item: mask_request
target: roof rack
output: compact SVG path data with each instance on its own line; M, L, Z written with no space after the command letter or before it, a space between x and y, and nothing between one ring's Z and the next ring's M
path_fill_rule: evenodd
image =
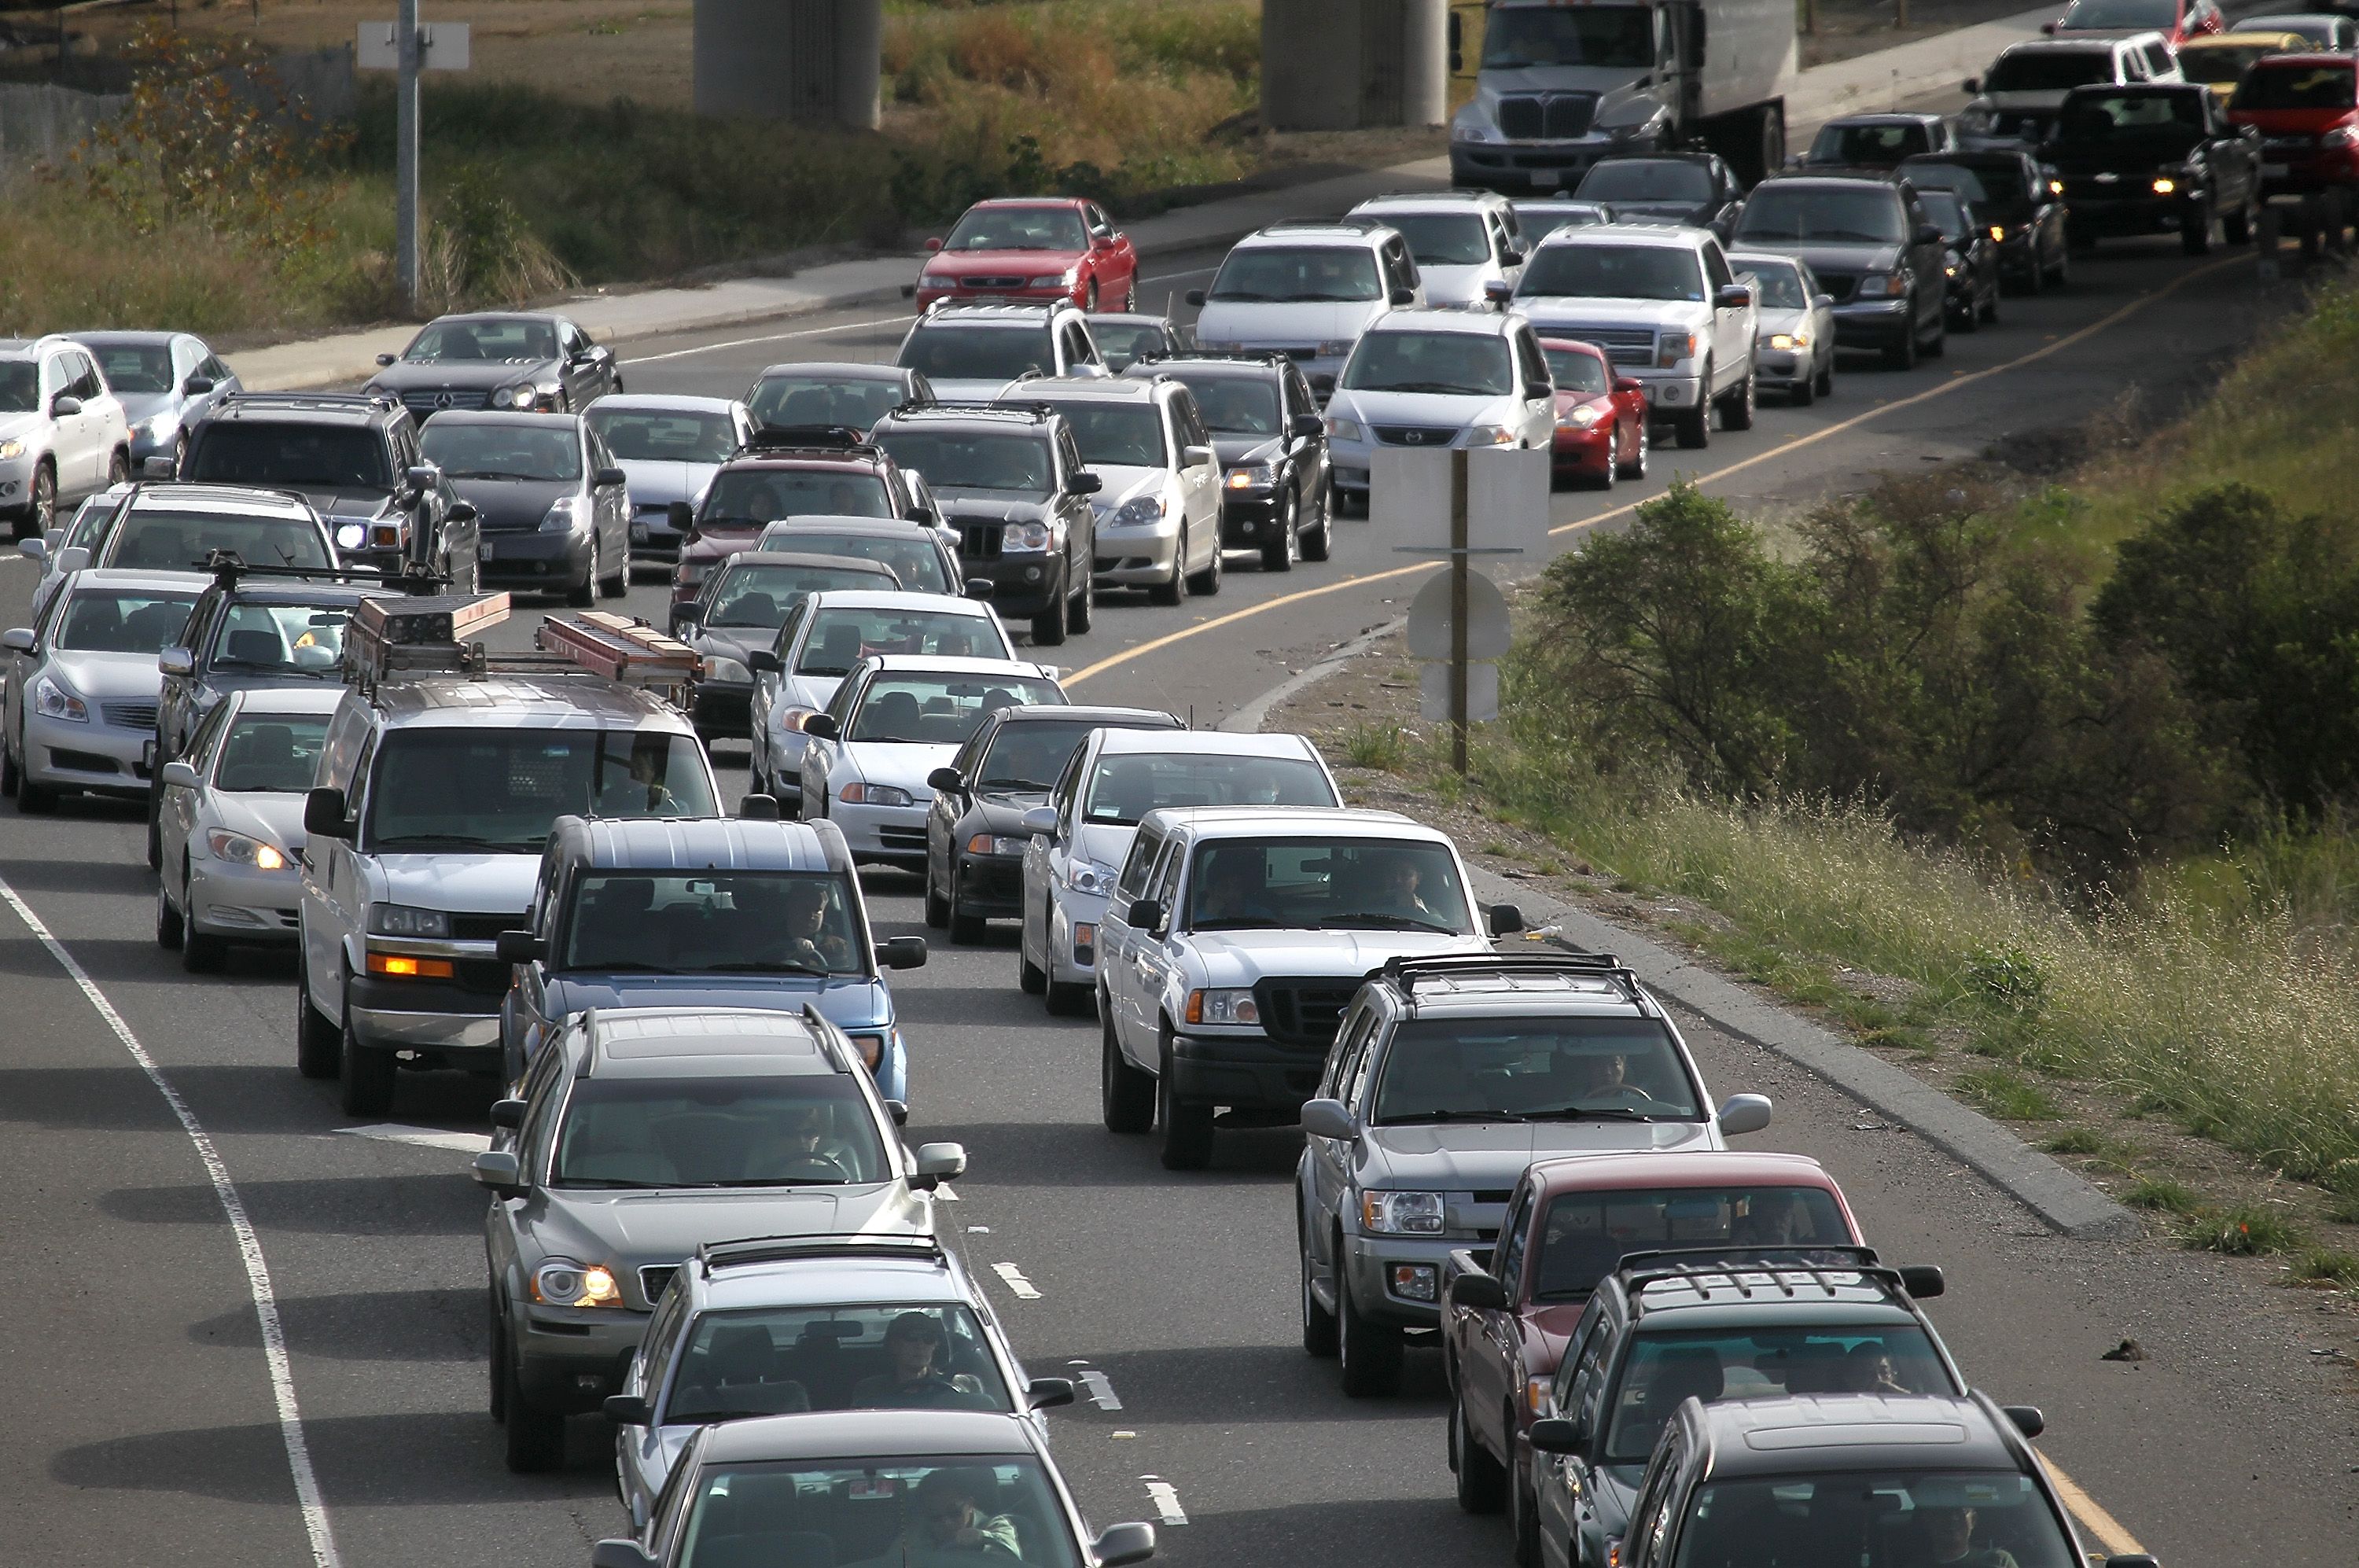
M1346 217L1297 217L1281 219L1264 225L1256 233L1266 233L1310 229L1339 229L1364 234L1371 233L1391 226L1375 218Z
M820 1234L760 1236L701 1244L692 1258L700 1277L710 1280L714 1269L813 1258L864 1257L873 1258L903 1258L922 1260L947 1260L948 1252L939 1238L929 1236L866 1234Z
M277 581L350 583L364 586L386 585L414 594L429 594L447 585L447 576L426 573L401 573L380 568L315 567L249 564L235 551L217 549L208 553L201 568L213 576L216 585L229 591L248 577Z
M864 431L840 425L784 426L766 424L757 426L740 452L766 452L791 448L823 449L832 452L875 451Z
M920 413L942 413L963 417L988 414L1019 418L1032 422L1053 416L1057 411L1053 406L1044 401L973 401L939 400L931 404L910 408L908 411Z
M1644 996L1636 974L1612 953L1572 951L1523 954L1462 953L1395 957L1371 974L1395 981L1412 992L1419 979L1436 979L1465 975L1584 975L1604 979L1618 985L1634 1002Z
M342 662L344 678L358 690L368 693L388 680L403 675L465 673L482 669L486 659L482 643L469 639L506 619L510 609L510 595L504 591L486 594L448 594L362 601L349 619L343 643Z
M389 392L358 393L250 391L240 390L218 397L207 413L246 407L321 409L393 409L404 407L400 399Z
M1180 360L1204 360L1274 365L1291 362L1289 354L1278 350L1215 350L1190 347L1168 351L1151 351L1136 355L1132 364L1164 363Z
M1831 1273L1867 1276L1905 1290L1901 1270L1882 1264L1875 1248L1864 1246L1836 1244L1821 1246L1686 1247L1625 1253L1614 1272L1634 1297L1654 1285L1668 1282L1687 1282L1701 1299L1708 1295L1703 1279L1725 1277L1739 1294L1750 1297L1754 1290L1738 1275L1768 1275L1774 1288L1789 1298L1797 1292L1786 1275L1807 1277L1812 1286L1832 1296L1838 1287Z
M574 615L548 615L534 636L537 648L560 655L592 673L622 684L658 688L682 688L699 670L699 655L685 644L655 628L647 621L609 612L589 611Z

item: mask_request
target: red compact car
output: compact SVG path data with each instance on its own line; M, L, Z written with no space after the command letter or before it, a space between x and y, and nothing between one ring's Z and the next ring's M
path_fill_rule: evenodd
M1058 198L986 200L969 208L946 237L928 240L929 257L918 284L907 290L922 310L941 300L1004 299L1039 301L1068 300L1085 311L1135 310L1138 264L1135 247L1094 201Z
M1647 467L1647 400L1642 384L1635 378L1616 376L1604 352L1588 343L1544 338L1539 342L1556 386L1556 425L1552 446L1552 476L1555 480L1583 479L1608 488L1618 478L1644 479Z
M2299 195L2331 187L2349 189L2359 184L2359 60L2349 54L2306 53L2267 57L2249 67L2229 104L2228 119L2238 126L2251 126L2262 136L2262 172L2265 195Z

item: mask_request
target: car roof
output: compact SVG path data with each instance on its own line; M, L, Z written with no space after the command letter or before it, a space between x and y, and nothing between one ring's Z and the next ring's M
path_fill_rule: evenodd
M1350 210L1350 215L1381 215L1386 212L1479 213L1482 209L1507 200L1495 192L1473 190L1449 190L1426 192L1393 192L1373 197L1360 202Z
M1617 222L1614 223L1579 226L1566 225L1551 231L1540 241L1542 247L1593 244L1640 245L1690 250L1700 249L1703 240L1711 237L1705 230L1669 224L1646 224Z
M2073 53L2104 52L2111 55L2116 46L2160 35L2142 33L2125 37L2101 36L2080 36L2030 39L2009 45L2001 50L2001 57L2017 53Z
M773 470L857 473L879 478L888 460L881 451L865 443L865 438L860 446L839 448L799 447L766 449L756 447L742 449L728 458L723 465L728 470Z
M989 609L979 602L958 595L919 591L844 588L817 591L808 595L813 609L842 607L924 609L960 615L978 619L989 618Z
M151 506L233 515L262 511L307 519L316 515L309 501L283 490L247 486L166 483L141 485L128 496L128 509L134 513Z
M921 329L929 324L948 321L962 324L999 326L1038 326L1046 324L1060 310L1071 310L1071 306L976 302L940 305L917 319L912 330Z
M1755 189L1774 185L1856 186L1860 184L1873 184L1897 191L1900 178L1892 170L1859 168L1821 168L1775 172L1766 177Z
M1663 1260L1663 1273L1653 1273L1645 1258L1626 1253L1613 1278L1624 1288L1644 1332L1677 1332L1758 1322L1765 1313L1790 1321L1904 1323L1918 1321L1906 1293L1889 1272L1854 1263L1760 1262L1755 1263ZM1821 1251L1852 1244L1828 1244ZM1813 1247L1775 1249L1808 1252Z
M1167 734L1185 728L1179 719L1168 712L1130 707L1047 704L1021 704L998 711L995 717L1000 725L1052 720L1093 723L1113 729L1133 729Z
M971 1297L944 1252L929 1256L914 1248L871 1257L853 1255L850 1248L834 1248L809 1258L785 1258L713 1267L708 1272L690 1265L685 1273L695 1279L706 1311L725 1312L761 1307L879 1305L915 1306L966 1302Z
M426 425L440 423L516 427L580 429L582 416L573 413L452 408L438 410L428 419Z
M810 1024L799 1014L753 1009L650 1007L596 1011L589 1019L592 1038L582 1066L592 1080L700 1077L773 1077L832 1075L840 1070Z
M1026 1419L1011 1413L942 1410L881 1410L859 1411L810 1412L734 1421L715 1426L701 1455L705 1464L799 1460L825 1464L870 1458L984 1455L1038 1457Z
M1412 839L1451 845L1449 834L1397 812L1343 807L1230 806L1217 807L1157 808L1145 820L1158 821L1168 828L1191 830L1199 839L1263 836L1277 837L1313 834L1332 838Z
M905 367L875 362L781 362L765 366L756 379L790 375L899 382L914 374Z
M1574 337L1559 335L1553 336L1541 332L1538 340L1543 350L1554 349L1584 353L1610 363L1610 358L1603 348L1589 341ZM1733 265L1735 258L1732 256L1730 259Z
M611 393L598 397L585 408L584 412L599 409L615 410L727 413L744 407L742 399L696 395L643 393Z
M297 686L248 688L229 694L239 713L264 714L332 714L340 704L343 692L342 686L323 684Z
M1166 754L1318 758L1316 748L1305 735L1283 732L1246 733L1193 729L1179 732L1109 730L1101 739L1101 755Z
M1400 992L1419 1017L1496 1017L1505 1014L1558 1017L1579 1016L1651 1016L1632 984L1609 972L1553 971L1515 967L1513 958L1503 958L1496 969L1469 965L1435 973L1380 971L1370 976L1372 983L1385 984Z
M796 531L845 535L852 537L874 537L905 539L935 537L930 529L911 520L824 514L805 514L776 520L765 525L765 532L784 528L789 537Z
M142 330L106 330L103 331L77 331L60 334L84 345L163 345L191 335L175 331Z
M1369 324L1365 331L1371 334L1406 332L1438 332L1495 337L1508 336L1516 328L1528 323L1521 314L1486 310L1401 309L1390 310Z
M953 403L902 407L886 413L878 423L878 428L906 425L914 422L930 425L968 421L1006 424L1018 423L1045 431L1051 413L1016 402L1003 404Z
M1177 325L1169 315L1148 311L1085 311L1085 320L1092 323L1112 323L1147 325L1172 328Z
M1882 112L1865 112L1837 116L1822 123L1821 130L1832 126L1900 125L1925 126L1940 124L1945 118L1942 114L1886 111Z
M1158 395L1158 384L1153 377L1108 376L1104 377L1069 377L1033 379L1024 383L1019 397L1023 402L1098 401L1102 402L1137 403L1154 401ZM1169 384L1160 390L1168 393Z
M1083 204L1083 199L1054 196L1004 196L981 199L972 203L969 210L979 208L1059 208L1078 211Z
M1685 1152L1622 1151L1612 1153L1570 1155L1536 1160L1529 1169L1538 1192L1546 1197L1567 1192L1619 1191L1645 1188L1722 1187L1743 1185L1781 1185L1811 1186L1839 1192L1838 1185L1817 1160L1799 1154L1725 1150Z
M1135 380L1162 374L1174 376L1209 375L1232 376L1243 378L1272 379L1283 375L1282 356L1275 353L1264 354L1232 354L1190 351L1135 361L1121 374Z
M722 562L723 570L742 565L787 566L851 572L861 575L891 578L895 575L888 565L862 557L782 550L745 550L733 553Z
M209 425L216 421L255 422L288 421L366 426L408 416L405 407L388 395L239 392L218 399L205 408L201 423Z
M874 656L868 660L879 673L927 673L1006 675L1027 679L1052 678L1047 666L1026 660L904 653Z
M1396 231L1372 221L1364 223L1295 220L1268 225L1240 239L1233 249L1283 245L1365 249Z
M426 324L429 326L450 321L524 321L555 323L563 319L555 312L517 310L482 310L447 313L434 318Z
M1712 1451L1712 1475L1716 1479L1759 1474L1774 1475L1858 1469L2026 1472L2023 1455L2000 1432L1984 1405L1971 1398L1928 1395L1885 1395L1845 1393L1728 1400L1701 1407L1702 1430Z
M675 870L825 872L848 868L848 862L840 848L833 855L817 825L801 822L731 818L696 819L620 819L575 817L562 820L557 833L565 848L580 844L588 867L603 870Z
M2240 22L2227 32L2212 35L2198 35L2177 46L2182 54L2189 49L2205 49L2223 46L2249 47L2254 44L2299 37L2300 35L2272 28L2253 28ZM2333 54L2328 58L2349 62L2359 57Z
M680 712L645 691L584 676L542 675L495 670L479 677L437 676L383 683L375 690L374 702L390 721L405 727L473 727L487 719L504 727L594 728L627 725L689 735L692 730Z
M201 592L203 585L202 574L194 572L163 572L148 569L108 568L87 568L71 574L71 583L74 588L92 587L143 591Z

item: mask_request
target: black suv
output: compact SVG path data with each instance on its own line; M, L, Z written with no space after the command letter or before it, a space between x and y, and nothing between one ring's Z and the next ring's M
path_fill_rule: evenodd
M2232 245L2246 244L2255 233L2261 199L2259 134L2231 125L2216 98L2201 84L2148 83L2075 88L2068 94L2039 155L2059 171L2071 209L2067 227L2072 245L2086 249L2102 234L2133 235L2177 230L2187 255L2208 254L2218 232Z
M1961 150L1913 157L1901 162L1898 172L1920 191L1949 188L1969 201L1997 241L2002 272L2029 295L2070 282L2070 251L2066 232L2066 210L2057 189L2061 185L2028 152L2019 149Z
M1939 1269L1886 1267L1867 1247L1721 1248L1626 1254L1615 1272L1601 1279L1571 1334L1530 1436L1532 1474L1511 1478L1519 1544L1538 1549L1538 1560L1603 1568L1611 1543L1624 1537L1642 1473L1665 1428L1683 1402L1848 1393L1959 1398L1968 1391L1957 1367L1915 1301L1942 1292Z
M1772 176L1755 187L1735 223L1731 248L1788 255L1807 262L1834 302L1836 343L1843 349L1881 351L1887 367L1911 369L1919 355L1938 356L1946 349L1947 285L1944 238L1907 180L1881 171L1816 171Z
M1298 560L1325 561L1332 550L1332 465L1318 402L1298 365L1285 354L1241 352L1230 354L1190 352L1168 358L1141 357L1124 371L1130 377L1170 376L1187 386L1212 438L1216 457L1223 472L1222 532L1224 547L1259 550L1265 570L1288 572Z
M875 423L870 439L901 468L921 473L942 509L942 523L959 534L962 573L992 583L992 604L1006 621L1029 616L1032 641L1038 646L1060 646L1070 632L1087 632L1093 619L1094 512L1088 498L1101 487L1100 477L1085 470L1064 417L1042 407L946 405L899 408Z
M1725 241L1744 194L1743 186L1725 160L1716 154L1699 151L1677 151L1602 158L1591 167L1573 193L1575 199L1610 204L1617 222L1654 222L1708 228Z
M473 521L474 510L420 454L416 419L390 395L240 393L219 399L191 430L176 476L185 482L249 485L299 493L326 519L345 563L450 577L455 589L472 585L475 566L473 529L454 539L452 525Z

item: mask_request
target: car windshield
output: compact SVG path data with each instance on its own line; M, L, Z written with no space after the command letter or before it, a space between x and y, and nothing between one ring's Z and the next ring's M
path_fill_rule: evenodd
M554 326L546 321L515 318L439 321L424 329L401 356L412 363L506 362L537 362L557 358L557 335Z
M2056 25L2059 29L2155 30L2169 32L2177 26L2180 0L2074 0Z
M1968 224L1963 204L1953 192L1940 190L1928 190L1920 192L1920 203L1927 216L1940 230L1946 241L1955 244L1966 234Z
M186 478L192 482L320 489L389 490L392 485L384 441L372 430L353 426L265 423L242 419L210 423L199 441Z
M1291 837L1268 841L1218 840L1197 846L1190 881L1189 929L1199 931L1235 929L1426 931L1466 934L1474 929L1455 860L1446 845L1417 841Z
M730 415L722 412L676 411L633 408L603 408L593 404L584 418L616 461L716 464L726 460L736 448L736 424ZM831 418L810 421L819 425L842 422Z
M1956 1395L1963 1392L1948 1374L1927 1333L1914 1323L1868 1323L1785 1328L1759 1327L1639 1334L1634 1337L1614 1395L1602 1455L1608 1463L1642 1464L1648 1458L1666 1421L1688 1397L1712 1403L1726 1399L1849 1392ZM1897 1559L1878 1556L1862 1561L1935 1563L1949 1561L1940 1557ZM1821 1277L1841 1282L1846 1276L1829 1270Z
M689 1187L825 1186L886 1181L892 1170L868 1109L847 1074L817 1073L748 1077L588 1078L572 1085L549 1159L549 1185L553 1188L658 1189Z
M661 1411L663 1425L697 1424L763 1415L869 1409L956 1409L1007 1411L1017 1409L973 1310L962 1304L912 1306L897 1303L708 1312L699 1315L687 1338Z
M175 643L183 631L195 600L195 593L90 588L74 592L65 606L50 645L58 649L154 655Z
M746 400L756 424L784 427L841 427L864 430L906 400L900 376L873 375L859 376L788 373L764 376L749 394Z
M245 602L234 603L221 620L209 661L212 669L238 672L299 673L324 679L339 679L342 644L352 610L351 604L316 605Z
M1829 1541L1858 1542L1856 1556L1847 1544L1842 1556L1848 1568L1916 1568L1921 1564L2014 1564L2016 1568L2076 1568L2082 1560L2030 1478L2012 1471L1814 1472L1806 1475L1710 1482L1696 1489L1680 1541L1675 1568L1721 1568L1722 1564L1796 1562L1825 1557Z
M1009 675L930 675L914 672L880 675L867 684L848 728L849 740L897 744L958 746L969 739L988 713L1011 705L1063 704L1068 701L1054 681Z
M1527 251L1536 247L1540 240L1559 228L1593 226L1608 221L1603 212L1595 206L1543 205L1537 203L1516 203L1516 212Z
M1821 128L1809 154L1812 162L1871 166L1896 164L1908 156L1930 150L1928 133L1922 125L1912 123L1878 123L1861 125L1831 125Z
M372 851L540 853L556 816L569 814L624 818L709 818L719 814L701 746L691 735L622 731L474 726L461 728L413 728L392 731L383 744L367 792L367 845Z
M977 767L974 788L1044 791L1051 789L1082 741L1099 724L1099 721L1058 719L1004 724L1000 726Z
M32 412L38 407L38 376L37 364L23 360L0 361L0 413Z
M2108 144L2135 143L2146 148L2191 147L2204 136L2203 93L2192 88L2173 92L2129 91L2074 94L2066 103L2057 123L2055 141L2076 146L2082 151L2100 151ZM2347 68L2341 73L2347 87L2352 76Z
M1505 338L1490 333L1400 331L1365 333L1346 365L1341 385L1353 390L1467 396L1499 396L1509 392L1515 386L1513 358Z
M2111 52L2104 49L2030 49L2004 53L1995 61L1983 84L1984 93L2021 92L2059 92L2077 86L2105 82L2114 79Z
M1050 376L1056 375L1056 359L1049 332L1045 327L945 324L922 324L905 343L897 364L920 372L935 381L973 380L1011 382L1027 376Z
M1755 284L1756 305L1765 310L1802 310L1809 308L1809 301L1797 268L1789 265L1781 266L1766 263L1737 263L1738 269L1751 273ZM1931 202L1929 195L1927 205L1930 211Z
M1414 1019L1403 1025L1384 1055L1371 1116L1377 1126L1427 1123L1604 1118L1695 1121L1702 1116L1692 1084L1666 1028L1653 1019L1551 1019L1544 1028L1497 1018Z
M1869 184L1852 189L1837 185L1770 184L1757 188L1745 204L1735 236L1737 241L1811 242L1897 245L1907 239L1904 208L1898 190L1887 185Z
M1574 349L1549 347L1543 343L1543 352L1558 391L1585 394L1604 394L1610 386L1607 369L1603 360L1595 354Z
M2347 111L2354 107L2354 90L2359 88L2359 75L2348 62L2331 66L2270 65L2258 69L2238 88L2233 105L2239 110L2315 110Z
M1081 813L1085 823L1136 826L1148 811L1162 808L1239 805L1340 806L1341 802L1322 768L1308 758L1175 752L1101 756L1093 768Z
M945 252L1031 250L1078 253L1089 249L1089 238L1079 212L1068 206L993 206L971 207L952 229L941 246Z
M1020 433L978 433L904 430L881 432L877 442L902 468L918 470L935 489L980 489L1046 494L1050 488L1056 466L1046 432L1037 429Z
M859 975L867 973L848 877L840 873L707 870L679 875L622 871L584 873L573 905L560 968L603 972Z
M1165 467L1169 463L1169 450L1164 435L1162 412L1151 401L1136 403L1066 401L1048 405L1063 415L1073 433L1082 462L1090 466Z
M1713 1247L1848 1247L1856 1241L1831 1192L1810 1185L1571 1191L1550 1199L1537 1241L1532 1293L1537 1301L1560 1301L1582 1299L1631 1252Z
M530 424L503 420L480 422L429 419L420 431L420 449L426 459L440 467L447 477L453 480L509 480L537 482L579 481L583 472L581 437L570 420L562 424Z
M1170 337L1159 324L1114 321L1093 319L1090 323L1092 337L1108 368L1118 372L1142 357L1166 355L1174 350Z
M1190 389L1206 427L1220 434L1267 436L1278 432L1278 390L1272 381L1255 376L1230 375L1178 375L1178 378Z
M299 794L310 789L329 722L328 715L291 715L266 713L242 713L230 727L212 781L216 789L231 792Z
M944 657L1002 659L1012 657L1011 648L989 615L935 608L835 606L820 608L814 615L795 668L798 674L839 676L849 672L862 659L874 655L908 654Z
M2019 169L2006 166L1969 167L1953 163L1911 161L1904 166L1901 172L1921 191L1930 189L1948 189L1978 204L1996 197L2011 201L2020 197L2024 183Z
M1516 289L1517 298L1553 297L1623 299L1699 302L1704 298L1701 265L1696 253L1683 246L1580 243L1542 246L1527 267Z
M336 564L318 526L307 517L256 516L211 511L180 511L160 506L132 508L123 517L104 550L104 564L122 568L185 571L201 568L212 550L234 552L250 565L329 568Z
M800 524L776 525L765 530L759 541L760 549L836 556L881 563L891 570L908 592L956 592L941 553L930 539L914 530L907 537L832 532Z
M710 627L758 627L777 630L793 605L807 594L838 589L891 590L899 587L888 571L846 561L841 568L745 562L731 566L719 579L712 591L712 608L705 623Z
M739 1568L745 1564L841 1564L850 1568L950 1568L955 1564L1008 1564L1015 1568L1077 1568L1080 1559L1069 1517L1038 1461L1031 1458L896 1456L891 1458L709 1465L693 1475L676 1568Z
M1426 212L1386 211L1372 214L1402 234L1419 267L1479 265L1492 258L1485 222L1475 212Z
M106 343L90 348L100 365L109 387L118 394L156 394L173 391L177 384L173 373L170 350L168 344Z
M790 517L812 515L888 517L894 514L884 478L873 473L849 473L747 467L723 470L712 482L697 522L701 528L751 528Z
M1636 6L1586 5L1577 8L1536 7L1492 8L1484 21L1481 68L1487 71L1540 67L1582 65L1643 69L1654 63L1654 32L1650 9Z
M1595 164L1579 184L1582 199L1601 201L1704 203L1713 195L1713 180L1705 165L1683 159L1609 158Z
M1386 298L1374 253L1358 245L1287 246L1258 245L1232 251L1223 264L1207 296L1212 301L1241 303L1374 301Z

